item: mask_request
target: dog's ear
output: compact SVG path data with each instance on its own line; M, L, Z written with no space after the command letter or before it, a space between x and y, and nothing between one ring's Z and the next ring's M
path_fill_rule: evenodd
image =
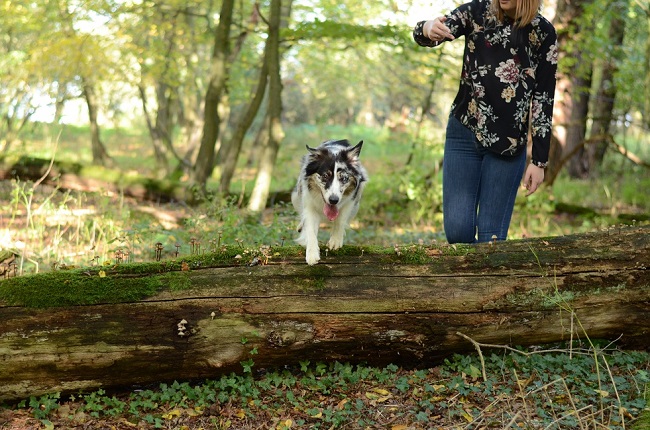
M315 154L319 151L318 150L317 148L313 148L308 145L306 145L306 147L311 154Z
M350 159L355 161L359 159L360 153L363 145L363 141L360 141L357 145L347 150L348 156Z

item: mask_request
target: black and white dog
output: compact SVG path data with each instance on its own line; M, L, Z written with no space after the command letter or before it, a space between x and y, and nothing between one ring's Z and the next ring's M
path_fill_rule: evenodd
M320 259L320 252L318 242L318 232L321 221L328 220L332 223L331 235L328 244L328 249L333 250L339 249L343 244L345 229L358 210L362 193L368 179L366 172L359 161L363 140L352 148L347 140L330 140L313 149L307 145L309 153L303 157L301 169L296 186L292 193L292 202L300 217L298 243L306 247L306 262L310 265L316 264Z

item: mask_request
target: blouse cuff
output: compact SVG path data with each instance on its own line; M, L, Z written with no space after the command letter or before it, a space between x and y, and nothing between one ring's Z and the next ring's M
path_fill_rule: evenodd
M424 35L423 31L423 27L426 21L420 21L415 25L413 32L413 36L414 40L418 45L428 47L433 47L438 44L430 39Z
M537 160L533 159L531 160L531 164L532 164L540 168L544 169L548 167L548 161L546 162L541 162Z

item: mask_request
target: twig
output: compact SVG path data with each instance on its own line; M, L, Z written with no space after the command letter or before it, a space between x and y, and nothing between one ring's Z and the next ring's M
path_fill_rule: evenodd
M524 383L522 383L516 370L517 369L513 367L513 372L517 385L519 389L522 400L522 405L526 413L526 417L530 417L530 412L529 412L527 403L525 400L526 396L525 387ZM534 374L536 373L532 372L531 377L531 379Z
M530 356L538 354L554 352L560 352L565 353L568 351L565 349L548 349L536 351L524 351L505 345L489 344L478 342L472 339L464 334L460 332L455 333L469 341L476 346L479 346L485 348L492 348L503 349L518 353L525 356ZM592 355L592 353L588 351L583 352L581 351L576 354L588 355Z
M588 405L584 407L576 410L570 411L566 413L561 416L556 420L548 424L544 429L545 430L552 428L558 424L561 420L569 416L574 415L579 419L579 417L578 413L582 411L586 410L592 407L594 405Z
M650 168L650 164L646 162L638 156L616 142L612 139L607 141L621 154L634 163L638 165L643 167Z
M474 346L478 353L481 364L481 368L483 380L487 382L487 378L485 364L484 360L480 346L480 344L462 333L458 332L456 332L456 334L462 337L471 342Z
M575 413L576 418L578 421L581 428L585 427L582 422L581 416L577 413L578 409L571 394L571 391L568 386L565 379L561 379L561 381L567 394L567 395ZM588 405L589 408L593 405Z
M603 361L608 372L611 382L612 380L612 385L618 402L618 406L617 411L620 417L621 423L624 429L625 427L625 418L624 413L621 412L623 408L621 399L610 367L604 356Z
M517 418L518 418L520 414L519 410L512 418L504 428L504 430L507 429L511 428L514 424Z

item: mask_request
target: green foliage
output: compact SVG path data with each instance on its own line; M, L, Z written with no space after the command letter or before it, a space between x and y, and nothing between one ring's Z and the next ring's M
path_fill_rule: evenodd
M35 418L43 420L47 418L50 414L58 409L59 405L60 393L54 393L50 394L47 394L37 398L33 396L29 398L28 406L33 412ZM22 402L21 405L25 405L25 402Z
M232 373L215 380L208 380L195 384L184 382L162 383L156 388L141 390L129 394L109 395L102 390L73 397L69 405L72 419L78 411L96 419L123 418L134 424L147 423L153 427L181 426L188 420L211 420L233 426L278 419L303 428L330 428L345 424L354 428L369 426L384 428L390 423L410 424L421 423L429 426L450 427L471 424L492 426L511 421L536 428L549 426L572 427L580 423L616 429L629 428L627 423L646 408L647 387L650 383L650 356L645 352L625 352L614 350L584 350L575 345L567 349L491 352L481 361L477 355L453 355L438 368L406 370L392 364L382 368L336 362L327 364L304 361L297 367L266 371L256 378L245 365L243 375ZM22 402L18 407L28 409L40 420L55 419L54 413L65 403L57 393ZM65 426L65 416L57 423Z
M321 41L324 39L334 39L342 41L350 41L368 43L389 43L393 45L398 45L408 43L410 39L408 27L392 25L370 26L330 20L321 21L317 19L313 21L300 22L293 28L283 30L282 35L287 41L292 42L308 40L315 41Z

